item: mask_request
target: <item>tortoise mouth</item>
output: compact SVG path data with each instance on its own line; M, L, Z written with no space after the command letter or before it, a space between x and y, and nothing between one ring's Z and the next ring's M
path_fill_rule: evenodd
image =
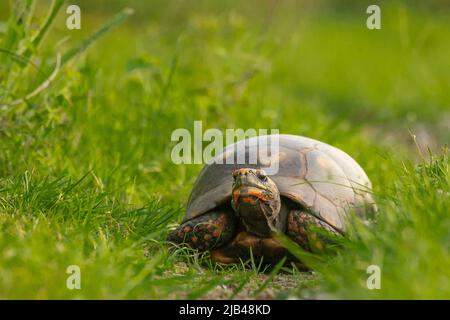
M259 188L245 186L234 190L233 189L232 198L232 206L239 220L247 231L260 237L269 237L273 229L272 223L267 219L266 212L270 211L270 205L272 197L271 194L264 191Z
M259 200L265 203L269 201L271 198L270 194L265 193L258 185L258 187L250 186L245 186L233 189L232 196L232 201L235 203L241 202L248 203L255 203L255 201Z

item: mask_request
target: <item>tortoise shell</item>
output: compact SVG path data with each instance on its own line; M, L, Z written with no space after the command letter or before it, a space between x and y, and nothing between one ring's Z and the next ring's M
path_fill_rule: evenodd
M197 178L188 201L187 210L183 223L226 203L230 203L233 179L232 172L239 168L264 168L268 164L264 162L267 157L257 156L256 163L252 164L236 164L236 150L245 150L246 162L249 163L249 154L256 151L274 138L278 140L278 153L275 158L278 162L278 172L269 176L277 185L281 196L287 198L303 207L315 216L331 225L339 231L345 231L346 219L349 212L353 210L360 215L375 211L375 205L371 195L371 182L364 171L353 158L341 150L322 142L306 137L290 135L273 135L269 136L259 136L240 141L227 147L208 164L204 166ZM267 155L272 156L270 148L266 148Z

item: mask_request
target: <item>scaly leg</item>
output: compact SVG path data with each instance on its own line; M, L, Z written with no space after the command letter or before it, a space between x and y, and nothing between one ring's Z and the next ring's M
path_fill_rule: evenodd
M236 219L231 211L211 211L188 221L179 226L178 228L170 233L168 237L169 241L179 244L185 244L194 249L204 251L219 247L224 245L232 240L236 233Z
M325 231L326 233L337 234L337 232L331 226L307 212L299 210L291 210L288 215L287 231L287 235L298 244L306 251L322 251L325 244L330 240L316 232L319 229Z

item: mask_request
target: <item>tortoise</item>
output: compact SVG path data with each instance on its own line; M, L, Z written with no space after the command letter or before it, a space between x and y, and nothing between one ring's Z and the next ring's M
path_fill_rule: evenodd
M285 234L305 250L310 251L323 248L324 242L320 232L339 236L345 233L351 212L363 217L377 210L371 194L371 182L364 171L355 160L343 151L328 144L309 138L300 136L280 134L276 135L259 136L239 141L227 147L208 164L203 167L195 182L188 201L186 213L181 225L169 233L168 240L177 244L183 244L200 251L210 251L212 260L224 264L235 263L252 255L270 263L277 261L287 255L287 251L280 245L274 236L277 232ZM266 173L267 160L257 152L265 143L267 155L277 160L277 172L270 174ZM236 161L238 150L244 151L245 157L243 163ZM277 141L277 152L270 149L272 141ZM256 161L250 161L250 154L256 153Z

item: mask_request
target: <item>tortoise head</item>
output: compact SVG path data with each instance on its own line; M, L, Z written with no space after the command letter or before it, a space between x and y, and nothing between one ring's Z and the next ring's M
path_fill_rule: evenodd
M278 188L272 179L269 178L263 170L259 169L242 168L234 171L233 174L234 181L232 187L232 198L231 203L234 210L240 219L244 227L250 232L262 237L269 237L273 231L277 231L279 225L278 221L281 205L280 194Z

